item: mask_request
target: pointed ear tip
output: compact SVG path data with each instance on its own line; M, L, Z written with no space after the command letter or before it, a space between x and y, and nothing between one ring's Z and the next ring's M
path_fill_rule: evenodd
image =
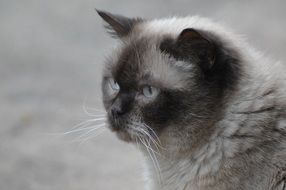
M102 13L102 11L100 9L94 8L95 12L99 13L98 14Z
M95 8L94 9L100 17L101 16L102 16L106 14L106 12L102 10Z

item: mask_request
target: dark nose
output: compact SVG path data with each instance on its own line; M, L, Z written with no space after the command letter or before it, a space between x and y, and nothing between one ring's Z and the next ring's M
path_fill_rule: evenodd
M128 111L130 108L131 103L129 102L131 102L130 97L129 97L125 95L119 95L119 97L117 97L117 98L113 103L110 111L113 118L114 116L115 118L123 115L128 112Z
M115 106L114 105L111 109L111 113L112 117L116 117L120 116L124 114L124 112L121 107Z

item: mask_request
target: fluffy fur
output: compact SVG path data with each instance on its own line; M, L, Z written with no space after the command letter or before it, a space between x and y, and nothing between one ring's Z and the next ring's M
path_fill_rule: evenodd
M121 139L139 144L140 148L146 155L146 175L148 182L145 189L152 190L247 190L253 189L266 190L286 190L286 86L285 69L283 65L267 58L250 47L243 39L224 27L207 19L198 17L172 18L155 20L133 19L114 15L106 12L98 11L100 15L108 24L108 28L115 37L120 39L121 44L107 61L103 76L102 86L104 103L108 116L110 127ZM142 88L147 85L160 90L158 95L153 98L147 98L142 95ZM112 77L120 86L119 92L110 94L108 81Z

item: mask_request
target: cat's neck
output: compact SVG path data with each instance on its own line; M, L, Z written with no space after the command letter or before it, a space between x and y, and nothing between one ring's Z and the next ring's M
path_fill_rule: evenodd
M216 182L218 175L221 163L224 157L222 149L223 144L220 139L215 139L204 146L192 156L186 157L168 157L168 158L164 155L160 155L156 154L156 157L151 158L147 151L143 151L146 155L147 164L146 169L147 177L150 181L151 189L159 189L166 190L183 189L187 186L192 186L193 189L201 185L210 185Z

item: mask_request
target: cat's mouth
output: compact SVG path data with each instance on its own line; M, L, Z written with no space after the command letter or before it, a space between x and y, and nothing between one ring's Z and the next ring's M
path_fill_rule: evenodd
M121 140L128 142L135 142L137 137L139 136L135 133L133 131L130 127L122 126L118 127L112 126L110 126L111 130L112 131L116 133L117 137Z
M132 132L132 128L130 126L123 122L111 120L109 120L109 127L112 132L115 132L119 139L124 140L122 141L130 142L135 141L136 137L135 138L136 134Z
M130 133L127 132L129 131L122 130L121 131L117 131L117 135L119 139L127 142L131 142L135 141L132 137Z
M144 128L140 126L137 125L139 124L121 122L117 121L117 122L111 120L110 122L109 120L109 127L111 131L116 133L117 137L121 140L128 142L135 142L143 139L148 138L149 131L148 130L144 130Z

